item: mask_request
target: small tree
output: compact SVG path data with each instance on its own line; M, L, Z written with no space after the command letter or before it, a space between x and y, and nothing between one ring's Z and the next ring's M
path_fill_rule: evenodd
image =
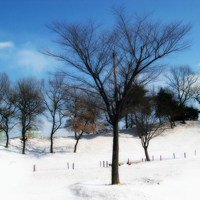
M142 146L144 149L145 154L147 162L148 161L150 161L150 158L148 153L148 149L150 141L157 136L162 133L163 129L161 129L165 121L159 121L157 115L156 117L155 108L154 102L151 97L144 97L143 101L137 106L134 112L135 119L138 136L139 136L141 140Z
M78 135L77 130L73 124L74 124L72 119L75 119L79 112L81 106L80 102L81 102L80 96L81 98L81 93L79 93L80 91L76 88L70 87L70 90L69 88L68 93L70 97L67 106L66 104L67 109L67 113L66 117L69 117L66 121L65 127L68 128L69 128L73 131L74 131L75 140L79 139L78 138Z
M22 154L25 154L25 143L27 139L26 134L27 130L29 130L32 126L36 126L38 121L38 116L44 113L45 109L42 99L42 96L40 90L40 83L37 79L30 77L27 78L19 79L15 84L13 89L11 91L12 95L9 99L12 104L16 107L16 113L15 118L18 120L21 127L22 140L23 142Z
M94 101L95 100L88 96L81 95L81 98L80 96L76 97L75 96L70 100L74 102L73 103L74 107L68 106L68 116L69 118L66 123L66 127L71 129L71 130L75 132L75 135L76 143L74 149L74 153L76 152L77 146L79 141L83 134L84 133L89 134L93 133L91 134L97 133L99 129L103 129L105 128L97 119L99 115L99 110L96 105ZM78 135L77 137L76 135L77 133Z
M51 143L50 148L50 153L53 153L53 136L58 129L62 128L62 121L65 116L66 103L67 99L66 94L66 85L63 77L56 75L53 76L53 77L48 80L47 84L43 83L43 98L44 104L48 111L50 115L50 121L52 122L52 126L50 136Z

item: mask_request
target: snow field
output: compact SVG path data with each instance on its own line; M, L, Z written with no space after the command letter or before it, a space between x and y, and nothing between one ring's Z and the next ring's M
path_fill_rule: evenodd
M150 162L140 162L136 164L129 165L125 164L119 167L120 179L121 184L112 186L111 184L111 167L106 168L100 167L100 161L107 161L111 164L112 154L112 134L102 134L91 136L85 136L79 141L77 153L73 153L73 148L76 141L71 137L54 137L54 154L49 154L50 142L49 138L35 138L27 141L26 150L26 155L21 155L21 141L17 138L10 140L10 146L8 149L4 148L4 142L0 142L0 160L1 158L0 172L1 182L0 180L1 196L10 199L20 200L31 199L41 200L45 199L52 200L62 200L66 199L75 200L83 200L87 199L96 200L104 199L115 200L128 199L147 200L185 200L189 199L200 200L200 195L198 191L198 186L200 175L200 122L189 122L185 125L178 124L176 128L166 130L159 136L150 142L149 150L150 158L153 154L156 161ZM120 130L120 156L119 161L123 163L127 162L129 157L130 162L135 161L140 161L144 156L144 152L139 139L133 136L130 130ZM32 172L34 164L36 167L36 172ZM75 170L72 169L72 162L75 166ZM176 156L176 159L173 158L173 152ZM184 151L187 157L184 159ZM162 154L162 161L159 160ZM67 164L69 162L69 170Z

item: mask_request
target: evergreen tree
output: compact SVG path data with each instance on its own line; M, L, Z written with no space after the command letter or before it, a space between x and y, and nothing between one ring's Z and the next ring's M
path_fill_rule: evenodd
M125 113L125 122L126 128L132 128L134 124L135 126L134 117L134 110L137 105L141 104L144 100L145 94L146 96L147 90L143 87L145 86L141 85L133 84L130 91L129 91L125 107L124 111Z
M162 122L163 118L167 118L170 122L171 124L171 126L172 128L174 124L175 126L174 120L175 122L175 117L179 114L180 110L180 106L178 106L178 102L173 99L173 95L167 92L162 88L161 88L156 97L156 115Z

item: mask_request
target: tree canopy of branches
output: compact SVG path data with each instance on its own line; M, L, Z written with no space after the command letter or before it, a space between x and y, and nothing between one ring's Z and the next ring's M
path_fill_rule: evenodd
M113 12L116 18L116 22L115 27L111 30L104 30L93 22L81 23L53 22L47 27L54 32L58 36L55 42L60 45L63 51L59 52L44 49L42 53L56 58L63 61L68 65L62 71L67 75L77 84L80 89L91 91L99 95L99 99L103 102L101 108L106 112L106 116L113 128L113 142L112 165L112 184L120 184L118 168L119 151L118 130L118 122L123 116L123 111L132 83L139 74L146 73L157 73L160 69L162 65L158 61L170 54L186 49L191 43L185 38L191 28L190 24L184 24L181 22L171 22L167 24L156 21L152 21L150 15L142 16L130 17L124 8L114 10Z
M32 126L36 126L37 124L37 120L39 115L43 114L45 108L43 104L42 97L40 90L40 84L38 80L34 78L30 77L26 78L24 78L17 81L14 87L11 91L12 95L9 100L11 101L13 105L17 108L15 117L18 120L21 127L22 139L23 143L22 154L25 154L25 143L27 138L26 137L26 133L31 127Z
M166 76L167 78L167 83L172 90L173 91L174 91L176 98L179 103L179 105L182 109L182 119L183 123L185 123L184 112L184 108L186 104L193 96L193 87L196 82L198 78L198 75L193 72L189 66L181 66L177 67L171 67L170 74Z
M65 116L66 104L67 100L66 91L66 85L64 81L64 78L60 76L55 75L51 78L49 78L48 82L43 84L43 101L46 108L50 115L50 121L52 122L52 126L50 136L51 143L50 148L50 153L53 153L53 136L57 130L61 128L62 126L62 121Z

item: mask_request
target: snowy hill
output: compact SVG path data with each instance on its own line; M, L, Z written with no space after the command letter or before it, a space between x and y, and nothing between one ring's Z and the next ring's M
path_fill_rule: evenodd
M84 200L88 199L95 200L107 199L112 200L130 199L145 200L145 199L152 200L180 200L185 200L189 199L200 200L200 195L198 191L198 185L200 177L200 121L189 122L185 125L179 124L173 129L167 129L159 136L150 142L149 151L150 156L155 158L153 162L141 162L144 157L144 152L139 138L134 136L133 130L120 130L120 162L125 164L119 167L121 185L110 186L111 178L111 167L102 167L105 162L111 163L112 153L112 133L85 136L79 141L77 153L73 153L73 149L75 142L74 137L54 137L54 154L49 154L50 142L49 138L39 138L29 139L26 144L26 155L21 155L22 145L21 140L17 138L10 139L10 146L8 149L4 148L5 142L0 142L0 157L1 161L0 170L1 183L0 181L1 196L8 199L23 200L42 200L46 199L51 200L73 200L77 199ZM138 164L127 165L127 159ZM32 172L34 164L36 172ZM161 155L162 161L159 160Z

